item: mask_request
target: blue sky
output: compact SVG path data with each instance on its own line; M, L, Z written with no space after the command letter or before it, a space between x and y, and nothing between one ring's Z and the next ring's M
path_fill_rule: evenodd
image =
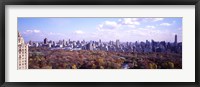
M174 42L174 35L177 34L178 36L178 42L182 42L182 18L178 18L172 17L174 18L18 18L18 30L24 38L26 42L31 40L34 41L43 41L44 38L48 38L48 40L52 40L55 41L66 39L65 40L71 39L72 40L84 40L88 41L93 40L97 41L100 39L103 41L109 41L111 40L116 41L116 39L118 39L123 42L127 42L126 41L130 42L141 41L152 40L161 41Z

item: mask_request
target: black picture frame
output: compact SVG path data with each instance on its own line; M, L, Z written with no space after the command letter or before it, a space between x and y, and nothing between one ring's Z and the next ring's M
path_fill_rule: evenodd
M200 86L199 81L199 71L200 65L199 54L198 52L200 48L199 49L199 44L200 40L198 40L200 35L200 30L199 32L200 26L200 0L1 0L0 10L0 21L1 19L0 26L0 50L1 48L0 57L0 83L1 87L50 87L95 87L109 87L113 86L118 87L164 87L198 87ZM6 76L5 69L5 42L5 16L6 18L5 11L5 5L195 5L195 45L196 43L195 50L195 82L91 82L42 82L5 82L5 74Z

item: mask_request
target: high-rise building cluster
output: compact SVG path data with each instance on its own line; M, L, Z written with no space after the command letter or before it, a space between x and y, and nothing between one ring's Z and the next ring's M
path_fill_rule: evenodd
M23 37L21 36L19 32L18 33L18 69L28 69L28 44L25 44Z
M120 52L136 52L140 53L157 52L165 52L178 53L182 53L182 42L177 43L177 35L175 35L175 40L173 43L162 41L158 42L158 41L151 40L151 41L146 40L146 42L120 42L120 40L105 42L100 41L102 40L96 41L84 41L86 40L78 41L80 40L76 41L66 40L60 40L57 42L50 40L49 42L47 38L45 38L43 42L35 42L29 41L29 46L32 47L48 47L52 50L57 49L74 50L101 50L105 51Z

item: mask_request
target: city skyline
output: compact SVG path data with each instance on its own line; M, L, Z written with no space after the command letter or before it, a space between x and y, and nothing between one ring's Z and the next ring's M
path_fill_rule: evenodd
M67 40L59 40L58 42L50 40L47 39L49 38L44 38L43 42L39 42L30 41L27 43L29 47L34 47L41 48L46 47L52 50L64 49L65 50L98 50L114 52L137 52L141 53L154 52L167 52L178 53L182 53L182 42L178 43L177 40L177 35L175 35L174 38L174 42L172 43L163 41L159 42L153 40L151 41L146 40L146 42L120 42L120 40L105 42L100 41L102 40L96 41L88 41L82 40L84 41L77 40L79 41L74 41L70 40L70 39L66 41Z
M100 40L102 39L94 40L87 40L89 41L82 39L84 40L75 40L67 39L63 39L55 40L55 41L47 38L43 38L42 40L38 41L34 41L30 40L25 43L29 43L30 41L33 42L37 42L44 43L44 40L46 39L48 44L49 41L55 42L59 42L64 40L65 41L77 41L75 42L79 41L92 42L90 41L94 42L92 41L99 42L99 41L107 43L111 41L113 42L118 41L122 42L120 43L133 42L131 43L140 42L138 43L142 42L151 41L149 42L153 41L157 42L161 42L165 41L163 42L168 42L163 40L164 41L157 41L152 39L151 40L139 41L140 40L136 41L121 41L120 39L105 41ZM176 42L177 44L178 41L176 33L175 36L174 34L175 38L171 38L174 40L169 43L175 43ZM176 37L177 40L175 40ZM182 43L181 41L180 43Z
M182 18L18 18L18 30L22 35L24 38L25 42L32 41L43 41L44 38L48 38L48 40L56 41L63 40L67 40L69 39L73 41L81 40L90 41L97 41L101 40L102 42L106 42L119 40L122 42L132 42L139 41L139 42L148 40L150 41L152 40L159 41L174 42L174 35L177 35L178 40L176 41L181 42L182 42Z

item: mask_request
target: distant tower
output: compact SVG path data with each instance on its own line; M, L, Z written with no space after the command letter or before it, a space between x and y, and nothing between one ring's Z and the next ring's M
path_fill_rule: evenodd
M18 54L18 69L28 69L28 44L25 44L24 41L23 37L21 36L19 32L18 33L18 50L17 48L18 52L17 50Z
M116 47L119 48L120 41L118 40L116 40Z
M33 44L33 43L30 39L29 44L31 47Z
M66 46L66 42L63 38L63 46Z
M44 39L44 44L47 44L48 42L47 38Z
M99 43L101 43L101 39L100 38Z
M93 50L93 45L90 41L86 46L87 50Z
M177 44L177 35L175 35L175 42L173 43Z

